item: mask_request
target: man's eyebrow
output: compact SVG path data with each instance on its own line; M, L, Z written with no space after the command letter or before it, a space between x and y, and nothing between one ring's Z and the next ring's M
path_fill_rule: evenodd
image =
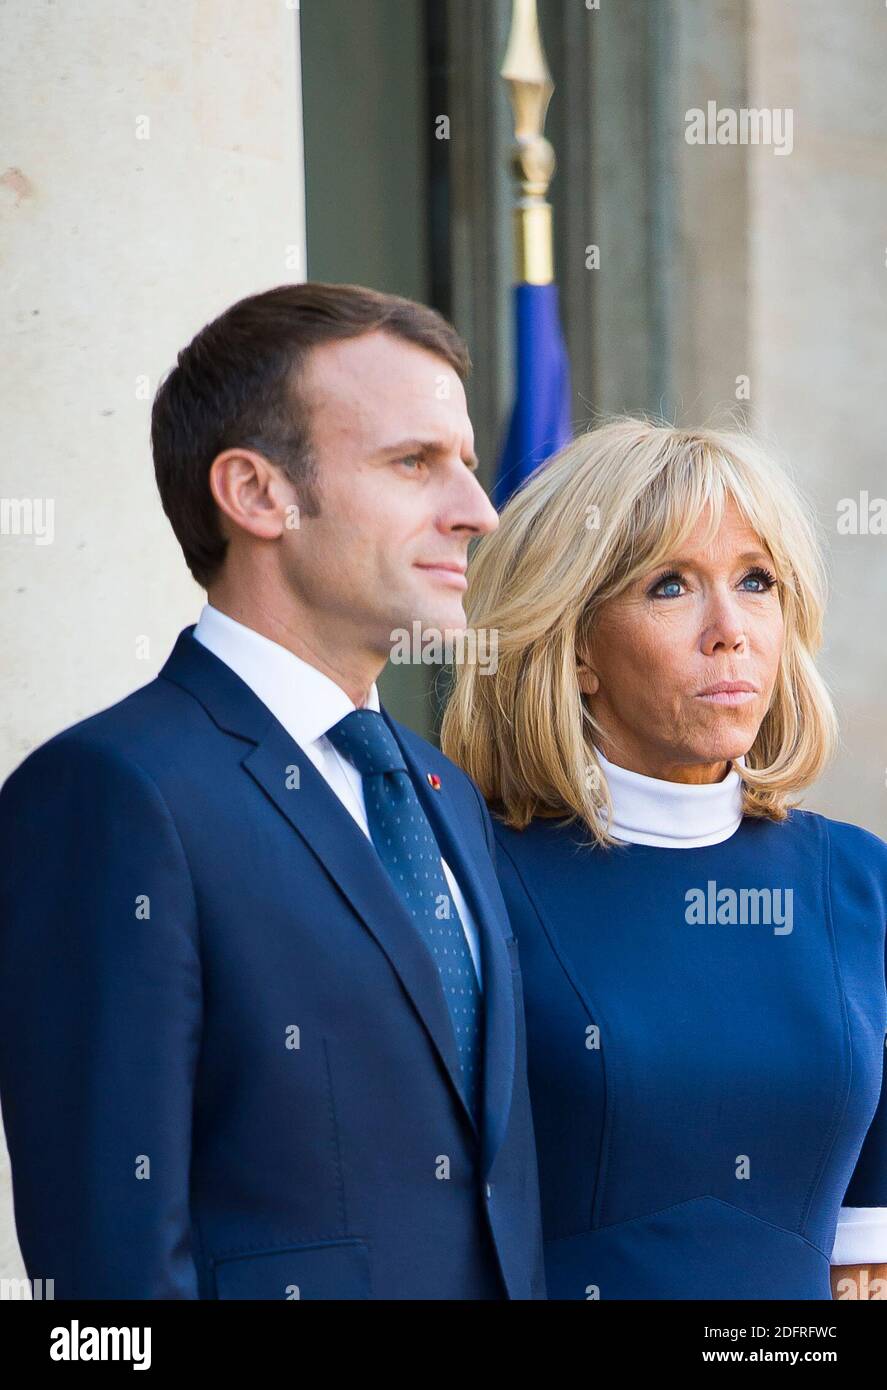
M439 440L429 439L411 438L393 442L380 448L378 452L382 454L404 455L415 454L427 454L443 452L445 446ZM463 462L476 470L479 466L479 461L473 452L469 452L467 456L463 456Z

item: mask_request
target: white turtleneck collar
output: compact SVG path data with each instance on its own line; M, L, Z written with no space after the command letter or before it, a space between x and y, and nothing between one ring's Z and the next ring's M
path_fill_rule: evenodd
M741 823L743 795L741 778L732 764L724 780L711 784L686 784L661 780L637 773L611 763L598 749L597 754L613 803L613 823L608 828L616 839L633 843L671 848L689 848L717 844L733 836ZM744 756L734 761L744 766Z

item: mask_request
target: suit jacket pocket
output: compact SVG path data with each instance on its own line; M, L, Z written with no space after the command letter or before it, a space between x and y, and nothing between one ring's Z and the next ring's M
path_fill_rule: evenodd
M269 1300L321 1299L326 1300L365 1300L371 1297L368 1246L359 1239L296 1245L259 1252L249 1252L225 1257L214 1262L216 1292L218 1299Z

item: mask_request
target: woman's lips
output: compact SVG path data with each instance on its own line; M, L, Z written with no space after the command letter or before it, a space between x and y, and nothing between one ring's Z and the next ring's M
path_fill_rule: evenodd
M722 706L740 706L754 699L755 692L739 691L735 692L723 692L711 694L704 694L697 697L707 703Z
M725 706L739 706L753 700L758 693L757 689L748 682L720 682L697 693L696 697L710 704Z

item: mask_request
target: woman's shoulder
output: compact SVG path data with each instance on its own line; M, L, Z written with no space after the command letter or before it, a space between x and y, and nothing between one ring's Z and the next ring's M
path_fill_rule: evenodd
M861 826L831 818L814 811L795 807L783 821L745 816L737 834L752 841L754 853L775 854L793 849L807 855L826 858L832 871L859 871L882 881L887 893L887 843L875 833ZM498 846L517 863L552 854L594 850L598 848L589 828L576 819L534 817L523 830L510 826L492 812L493 827ZM683 851L670 849L662 852L672 855Z
M827 869L833 879L843 874L853 878L863 878L876 881L882 888L887 899L887 843L877 834L859 825L831 818L816 812L794 808L789 814L788 822L802 834L815 834L820 837L827 851Z
M532 857L537 853L549 851L556 846L584 848L593 848L596 842L588 827L575 817L568 821L566 817L533 817L525 827L518 828L508 824L490 807L494 834L499 845L515 858Z
M887 863L887 843L878 834L854 823L838 820L814 811L796 807L789 812L788 821L802 832L816 828L828 841L830 846L847 854L868 857L880 863Z

